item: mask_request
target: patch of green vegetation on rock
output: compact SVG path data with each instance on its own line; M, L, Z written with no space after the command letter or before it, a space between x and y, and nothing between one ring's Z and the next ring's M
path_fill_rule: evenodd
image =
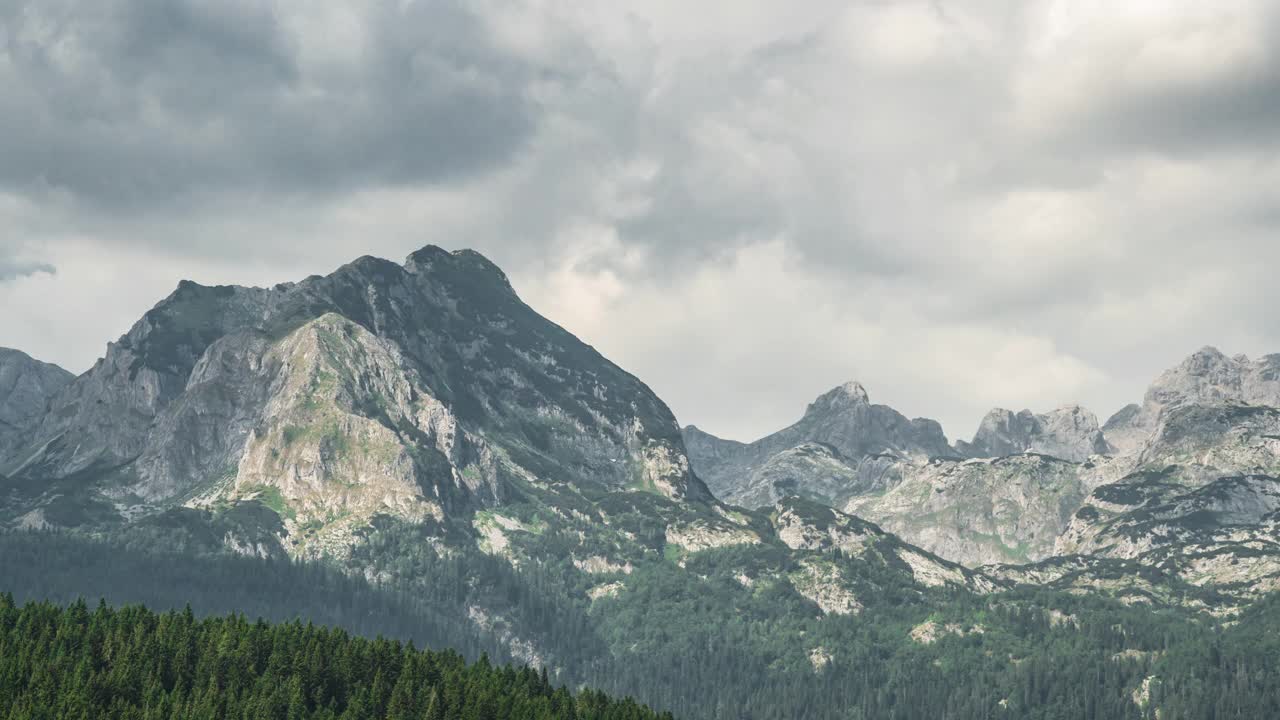
M242 496L255 498L282 518L296 519L297 513L295 509L291 507L278 488L274 486L262 485L256 485L245 488L240 492Z

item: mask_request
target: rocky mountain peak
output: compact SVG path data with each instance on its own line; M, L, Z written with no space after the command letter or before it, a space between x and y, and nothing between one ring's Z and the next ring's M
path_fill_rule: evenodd
M364 491L381 488L400 514L438 505L489 503L500 496L505 483L545 479L600 491L641 490L677 499L711 499L691 470L671 411L645 385L521 302L502 271L479 253L428 246L410 255L404 264L362 256L329 274L269 288L208 287L187 280L143 317L90 371L61 390L20 454L0 458L0 465L37 488L75 477L91 478L116 496L139 497L154 506L208 491L233 500L275 486L299 517L340 496L350 519L371 517L380 501Z
M760 441L784 449L809 441L825 443L847 456L856 459L863 456L887 451L905 456L927 457L953 454L938 422L922 418L909 419L891 407L871 403L866 389L859 383L851 381L831 389L817 398L808 406L804 415L796 424Z
M1214 347L1207 346L1195 352L1177 366L1162 373L1147 391L1145 405L1152 410L1188 402L1218 402L1239 397L1241 393L1241 382L1248 369L1249 362L1245 357L1243 361L1230 358Z
M849 381L822 394L809 405L806 411L806 415L821 414L870 406L869 396L864 386L855 381Z
M971 443L957 442L957 449L971 457L998 457L1028 452L1043 454L1080 463L1093 454L1105 454L1111 450L1094 414L1078 405L1069 404L1043 414L1036 414L1029 410L1023 410L1017 413L1001 408L992 409L983 419Z
M1108 420L1106 430L1108 437L1122 451L1136 451L1168 413L1177 408L1193 405L1213 406L1227 404L1241 404L1267 406L1280 406L1280 355L1267 355L1255 361L1240 353L1231 358L1213 346L1206 346L1193 353L1176 366L1165 371L1150 385L1139 409L1125 408Z
M504 271L481 253L471 249L464 249L451 252L434 245L428 245L406 257L404 268L408 273L430 278L442 272L465 277L474 282L479 282L491 289L499 288L514 296L514 291L508 278Z
M852 402L865 403L869 403L869 397L865 388L861 383L851 380L841 385L839 388Z

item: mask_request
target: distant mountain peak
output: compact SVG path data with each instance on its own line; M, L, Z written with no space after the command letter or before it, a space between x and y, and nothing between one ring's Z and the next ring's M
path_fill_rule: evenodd
M1220 372L1232 373L1240 369L1239 366L1250 362L1246 354L1237 354L1233 359L1214 346L1206 345L1192 353L1176 366L1162 373L1161 378L1190 375L1195 376L1204 376Z
M956 457L938 422L923 418L910 419L888 405L872 404L864 385L852 380L833 388L814 399L798 422L763 438L746 444L719 439L695 427L685 428L684 437L694 469L719 498L736 503L767 505L777 480L787 481L782 475L795 473L800 466L822 467L822 487L813 486L792 488L798 494L837 498L863 487L881 487L890 481L885 470L895 460L905 458L924 460L936 457ZM829 452L806 452L820 446Z
M851 380L842 384L839 389L852 399L856 399L865 402L869 400L868 394L864 386L859 382L855 380Z
M1094 413L1076 404L1067 404L1043 414L1037 414L1026 408L1016 413L1003 408L993 408L983 419L971 443L958 442L957 447L962 453L974 457L997 457L1028 452L1039 453L1077 462L1083 461L1092 455L1107 453L1111 449L1105 438Z
M1226 358L1226 355L1222 351L1215 346L1207 344L1192 353L1191 357L1196 357L1201 356Z
M410 254L405 260L404 269L411 273L430 273L445 266L451 270L469 273L477 277L485 277L510 291L511 285L508 277L498 265L481 253L473 249L464 249L449 251L434 245L428 245Z
M861 383L854 381L848 381L822 394L809 405L806 414L822 413L854 408L866 407L870 405L869 396L865 388Z

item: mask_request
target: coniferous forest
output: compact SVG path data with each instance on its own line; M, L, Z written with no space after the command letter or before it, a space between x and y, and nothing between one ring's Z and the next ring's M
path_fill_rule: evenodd
M564 719L635 720L663 717L627 699L618 702L588 689L575 694L551 684L546 675L527 668L493 667L485 656L469 666L457 652L418 651L413 645L385 639L367 640L336 630L297 622L273 625L236 616L196 619L190 610L157 614L137 606L116 610L101 604L92 612L82 601L63 608L41 602L17 607L11 595L0 595L0 702L11 720L66 718L299 720L303 718L469 720Z

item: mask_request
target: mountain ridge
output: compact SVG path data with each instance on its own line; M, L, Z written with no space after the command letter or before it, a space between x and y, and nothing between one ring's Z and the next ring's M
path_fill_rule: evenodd
M774 483L787 481L786 473L761 472L772 457L806 443L815 443L825 447L835 462L827 464L835 474L846 476L855 488L883 487L893 481L884 477L886 460L892 458L958 457L935 420L924 418L909 419L889 406L872 403L865 388L857 381L848 381L823 393L807 406L801 418L787 427L749 443L721 439L693 426L686 426L682 431L691 459L712 492L728 502L767 505L780 496L771 489ZM735 487L735 478L750 478Z
M1115 554L1105 549L1111 540L1086 540L1117 526L1116 509L1094 498L1149 472L1166 472L1171 480L1151 502L1177 503L1179 495L1236 475L1267 477L1280 474L1280 426L1274 418L1280 397L1280 355L1270 355L1255 361L1204 347L1158 376L1147 390L1143 404L1132 404L1113 414L1101 428L1094 414L1074 404L1043 414L995 409L984 418L972 442L957 441L958 457L875 455L878 482L866 482L868 458L851 459L826 444L803 440L794 446L769 448L771 454L747 468L731 465L735 453L741 457L745 449L686 426L695 472L721 463L737 474L736 481L723 481L722 496L746 505L763 506L789 494L803 495L873 521L912 543L970 567L1051 562L1067 553L1083 552L1099 561ZM1218 576L1230 577L1225 567L1252 551L1226 531L1179 534L1209 556ZM1124 559L1164 563L1175 575L1190 578L1199 570L1169 559L1177 542L1140 543L1142 558L1127 554ZM1252 571L1230 583L1262 591L1274 573L1269 560L1252 562ZM1223 485L1232 503L1255 503L1247 486ZM1268 522L1257 517L1252 537L1265 538ZM1270 543L1262 542L1264 556L1276 554ZM835 432L834 426L809 433ZM1148 523L1149 532L1165 532Z

